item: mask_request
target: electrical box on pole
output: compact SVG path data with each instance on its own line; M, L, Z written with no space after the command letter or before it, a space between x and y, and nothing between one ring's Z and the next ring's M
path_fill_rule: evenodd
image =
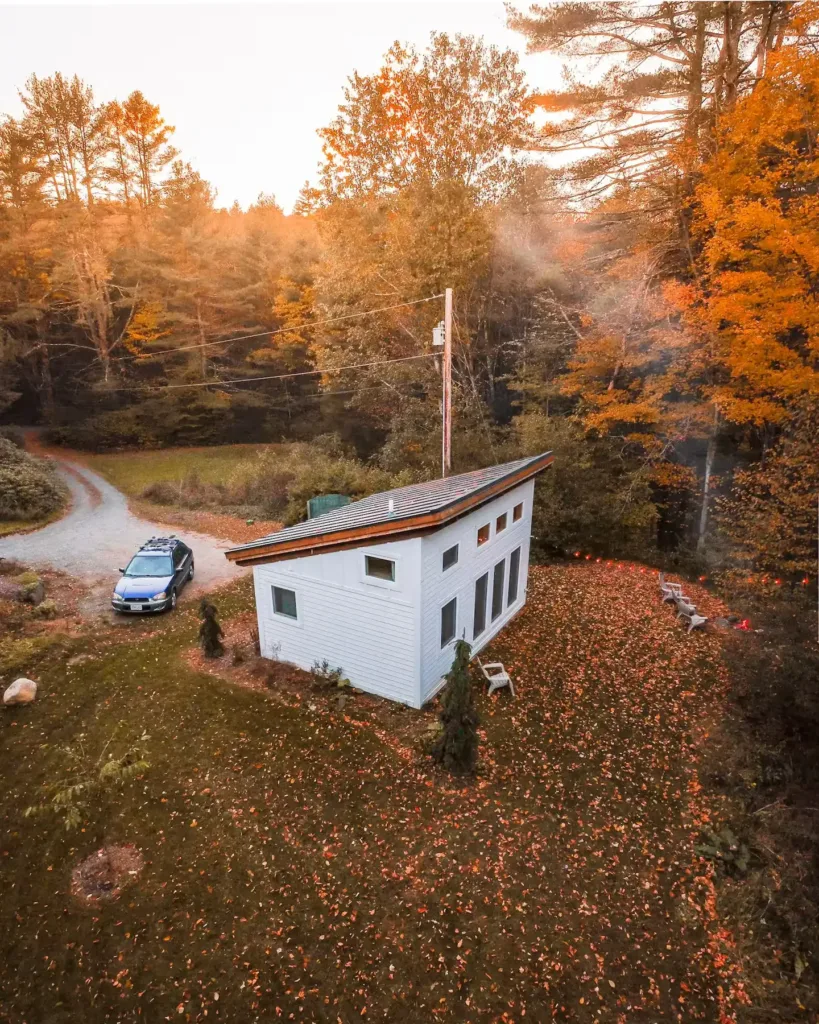
M452 339L453 289L445 288L445 309L443 339L444 345L442 375L442 476L447 477L451 470L451 427Z

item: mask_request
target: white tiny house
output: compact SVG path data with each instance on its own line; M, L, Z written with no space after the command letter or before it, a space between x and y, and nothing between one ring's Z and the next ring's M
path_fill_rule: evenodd
M476 654L520 611L526 600L534 477L552 464L551 452L487 469L377 494L227 552L228 559L253 567L261 653L309 670L317 660L341 668L354 687L418 708L438 692L452 663L455 639L466 638Z

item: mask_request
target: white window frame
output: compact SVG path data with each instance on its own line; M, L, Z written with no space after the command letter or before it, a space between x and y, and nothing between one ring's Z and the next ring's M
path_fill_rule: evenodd
M510 528L511 514L508 510L497 514L495 518L495 525L494 532L495 536L505 532ZM504 519L504 524L502 528L498 529L498 522L500 519Z
M453 635L446 642L440 643L440 650L444 650L453 644L457 640L458 632L458 599L456 595L441 604L439 611L439 643L442 630L442 621L443 611L446 607L454 602L455 606L454 629Z
M505 583L506 599L506 605L507 609L515 606L520 602L522 595L521 578L523 551L523 545L519 545L510 552L508 557ZM516 594L513 600L509 601L509 590L512 578L512 573L511 575L513 556L518 553L517 566L517 571L515 583Z
M486 523L482 523L480 526L476 527L475 538L476 536L476 549L480 549L485 547L492 542L492 521L491 519ZM480 540L480 532L483 528L487 528L489 532L486 540L482 542Z
M295 626L302 627L301 599L298 589L292 585L288 585L276 582L270 584L270 590L271 612L273 617L278 622L283 622ZM283 590L287 590L293 593L296 601L296 618L289 616L276 610L275 602L274 587Z
M513 506L511 515L512 515L511 525L514 526L516 522L521 522L525 517L525 501L519 501ZM519 506L521 510L521 514L519 518L515 519L514 513L516 508L518 508Z
M366 550L361 553L360 568L360 581L368 586L392 590L400 590L401 568L401 556L396 554L386 554L377 550ZM393 562L395 579L391 581L369 575L366 570L368 557Z
M473 610L472 627L472 644L486 633L487 628L490 624L488 609L490 607L491 583L492 576L491 569L487 569L485 572L480 574L475 580L472 587L472 606ZM476 632L475 625L475 610L477 603L476 598L478 582L486 576L487 584L483 600L483 622L480 631Z
M459 543L456 542L441 552L441 562L442 568L441 570L443 573L448 572L454 568L459 564L460 558ZM449 566L443 567L443 559L446 554L454 548L455 550L455 559Z

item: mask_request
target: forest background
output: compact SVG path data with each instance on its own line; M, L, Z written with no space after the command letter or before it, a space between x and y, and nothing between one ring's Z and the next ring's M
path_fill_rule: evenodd
M536 531L543 556L583 551L703 564L763 589L812 587L815 565L819 227L816 141L818 68L816 3L720 3L556 3L507 13L530 49L566 63L563 89L541 94L524 78L516 55L472 38L434 34L424 52L395 43L374 75L351 74L336 119L320 130L325 159L290 216L264 193L249 209L219 209L209 183L178 154L155 97L101 98L77 76L32 77L20 87L25 114L0 123L0 416L4 423L44 424L52 441L94 450L288 440L310 442L347 462L347 489L359 493L393 480L430 478L440 472L440 377L430 341L442 310L441 291L454 287L454 471L552 449L557 461L542 490Z

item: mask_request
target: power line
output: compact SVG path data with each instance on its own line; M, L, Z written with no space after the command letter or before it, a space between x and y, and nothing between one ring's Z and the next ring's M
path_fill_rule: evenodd
M374 361L337 367L322 368L308 371L299 371L285 374L261 376L224 380L217 379L180 384L159 385L155 386L147 385L127 387L108 388L109 391L143 391L153 392L174 389L185 389L199 387L221 386L240 383L249 383L273 380L279 380L312 375L339 372L382 365L393 364L431 358L437 354L432 352L419 355Z
M394 388L402 386L415 386L425 383L422 381L409 381L394 385L383 383L379 385L363 388L331 391L327 392L318 392L308 395L304 395L292 396L291 401L285 405L264 406L266 411L270 411L285 410L291 408L293 404L305 400L317 399L331 396L344 395L349 395L378 390L385 388Z
M319 321L313 321L282 328L222 339L218 339L202 343L163 350L135 353L128 356L119 357L120 360L139 358L149 358L210 347L216 345L225 345L235 342L297 331L339 322L350 319L428 302L444 297L442 293L415 300L411 300L371 310L348 314Z

